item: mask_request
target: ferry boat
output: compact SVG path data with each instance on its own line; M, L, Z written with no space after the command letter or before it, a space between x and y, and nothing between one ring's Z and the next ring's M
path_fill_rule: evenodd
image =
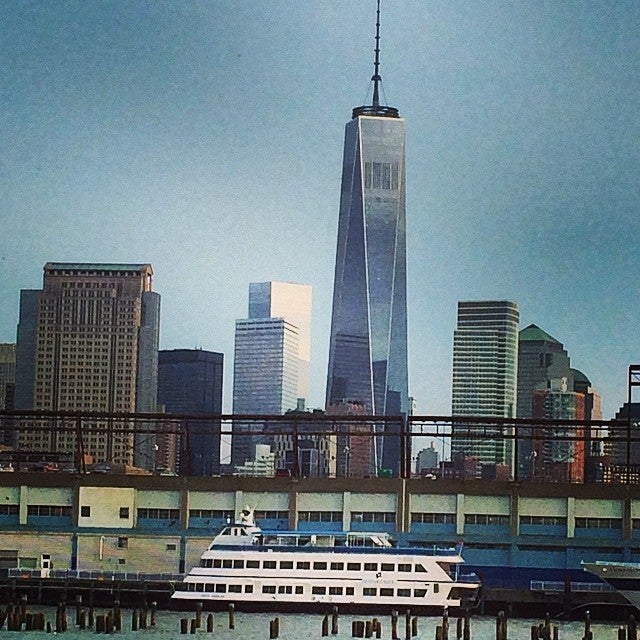
M583 562L582 565L585 570L598 576L610 585L631 604L640 611L640 563L634 562L596 561L594 562Z
M262 531L254 522L252 509L246 508L236 523L225 526L201 556L199 566L192 568L172 595L173 600L202 602L206 608L217 608L234 602L246 609L280 609L307 610L337 606L345 610L417 609L471 606L479 591L479 579L473 574L462 575L461 566L463 562L459 549L397 548L387 533L339 532Z

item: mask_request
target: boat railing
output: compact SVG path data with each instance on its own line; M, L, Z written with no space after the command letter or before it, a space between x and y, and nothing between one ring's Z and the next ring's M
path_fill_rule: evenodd
M569 591L574 592L606 592L615 591L612 586L603 582L576 582L572 581L568 584L562 581L530 581L530 591L541 592L553 592L553 593Z
M124 572L90 571L59 569L31 569L9 568L7 577L27 579L31 578L76 579L83 579L103 581L159 581L163 582L176 581L180 581L184 579L184 574L162 573Z

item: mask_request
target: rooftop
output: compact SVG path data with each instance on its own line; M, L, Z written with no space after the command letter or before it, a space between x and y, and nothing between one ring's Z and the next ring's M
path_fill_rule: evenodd
M549 342L558 344L562 344L560 342L534 324L531 324L519 332L519 341L524 342Z

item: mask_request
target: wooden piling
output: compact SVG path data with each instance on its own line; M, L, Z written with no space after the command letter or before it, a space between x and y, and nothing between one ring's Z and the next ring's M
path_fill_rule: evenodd
M229 606L228 612L229 618L229 629L234 629L235 627L235 606L232 602Z
M195 618L190 620L190 634L195 634L197 630L198 626L197 624L197 620Z
M209 613L207 617L206 625L206 629L208 633L212 633L214 630L214 617L212 613Z
M373 634L373 628L371 620L367 620L366 622L365 620L364 633L364 637L367 638L372 638Z
M88 626L89 628L93 628L94 624L95 615L93 607L89 607L88 620Z
M105 617L103 614L99 614L101 615L96 616L95 633L100 634L105 632Z
M591 629L590 611L586 611L585 614L584 633L583 640L592 640L593 636Z
M372 621L373 631L374 634L377 640L381 638L382 628L380 620L378 618L374 618Z
M557 626L555 625L554 624L552 628L553 630L553 640L559 640L559 631Z
M394 610L391 615L391 636L392 640L398 640L397 630L398 618L398 612Z
M507 620L504 611L500 611L496 619L496 640L507 640Z
M203 603L200 601L196 603L196 628L200 628L202 624L202 619Z
M337 606L334 606L332 610L331 623L331 635L337 635L338 633L339 611Z
M187 634L188 626L188 620L185 618L181 618L180 621L180 632L182 635Z
M150 625L152 628L156 626L156 620L157 602L153 601L151 604L150 617Z
M77 595L75 598L75 611L76 609L75 625L80 628L80 615L82 604L82 595Z
M443 640L443 632L442 625L437 625L435 631L435 640Z
M146 605L144 608L139 611L139 629L142 630L147 628L147 612Z
M321 634L322 637L327 637L329 634L329 619L327 614L325 614L322 621Z
M270 640L274 640L279 637L280 625L279 627L280 622L278 617L270 621L269 630L269 636Z
M449 626L448 609L445 607L443 611L442 620L442 634L443 640L448 640L449 634Z
M617 634L617 640L626 640L627 635L626 632L626 627L622 626L621 625L618 629Z
M132 612L131 626L131 630L133 631L137 631L138 629L138 612L135 608Z
M86 629L86 613L84 609L80 609L77 613L77 625L81 631Z
M638 640L637 633L637 624L634 616L630 614L627 624L627 640Z
M470 616L467 612L464 617L463 628L463 640L470 640L471 634Z

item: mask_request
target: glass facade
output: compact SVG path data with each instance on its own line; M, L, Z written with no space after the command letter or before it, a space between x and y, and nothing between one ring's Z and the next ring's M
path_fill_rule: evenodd
M403 118L357 114L346 126L337 247L326 403L328 410L342 403L352 403L362 406L364 413L375 415L397 415L408 412L408 396L406 281L405 160L405 131ZM390 437L377 439L382 443L372 455L372 465L399 470L399 438Z
M515 417L519 312L517 304L506 301L458 302L457 328L454 332L452 410L452 416L482 416L508 418ZM501 464L511 465L513 461L513 441L503 437L503 428L481 425L474 426L458 425L454 423L454 438L452 442L452 455L459 454L476 458L482 465ZM463 431L470 436L460 435ZM471 433L475 429L479 434Z

